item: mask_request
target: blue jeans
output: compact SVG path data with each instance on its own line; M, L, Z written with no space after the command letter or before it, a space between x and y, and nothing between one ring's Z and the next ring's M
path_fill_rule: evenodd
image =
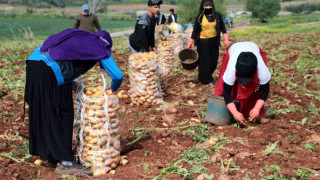
M132 46L131 46L129 41L127 41L127 46L129 50L130 50L132 54L141 53L145 52L144 48L143 47L140 51L136 51L133 47L132 49Z

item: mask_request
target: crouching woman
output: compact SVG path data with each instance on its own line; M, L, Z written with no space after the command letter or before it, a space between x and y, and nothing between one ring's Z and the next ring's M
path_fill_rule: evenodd
M221 69L214 95L220 96L224 96L225 101L228 109L236 120L240 122L241 124L246 125L245 118L249 118L250 122L259 117L265 117L265 111L264 106L269 94L269 82L271 78L271 74L267 67L266 56L264 52L254 43L250 42L238 42L230 47L223 60ZM234 99L240 102L239 108L237 108L232 100Z

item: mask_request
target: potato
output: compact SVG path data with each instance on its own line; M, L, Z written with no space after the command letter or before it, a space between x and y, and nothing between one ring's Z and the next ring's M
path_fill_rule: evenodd
M116 152L110 153L110 155L113 159L114 158L118 156L120 156L120 152L118 151L114 151Z
M40 159L38 159L33 163L38 166L42 166L44 163L44 161Z
M124 165L128 164L129 161L126 159L124 159L120 161L120 164L124 166Z
M116 140L118 141L114 141L113 146L116 150L121 151L120 141Z
M117 167L117 163L113 163L109 166L113 169Z
M113 163L113 159L111 158L107 158L109 159L105 160L104 164L107 166L109 166Z
M120 155L118 155L118 156L113 158L113 162L118 164L120 160Z
M117 116L118 115L114 112L110 113L109 114L109 118L116 118Z

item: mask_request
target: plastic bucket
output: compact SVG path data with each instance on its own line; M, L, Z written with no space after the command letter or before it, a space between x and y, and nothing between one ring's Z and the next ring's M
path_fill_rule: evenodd
M226 105L223 97L219 96L217 96L209 95L208 100L207 112L206 113L205 121L218 125L226 125L231 124L231 123L233 120L233 118Z
M195 50L191 49L184 49L179 52L178 56L182 65L184 69L188 70L192 70L196 68L198 65L198 59L199 55L198 54Z

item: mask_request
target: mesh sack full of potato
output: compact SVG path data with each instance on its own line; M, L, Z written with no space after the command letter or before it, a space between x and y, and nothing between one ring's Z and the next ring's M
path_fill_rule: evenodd
M81 163L87 166L90 166L94 176L102 175L117 167L120 161L120 153L121 149L120 142L120 129L118 116L119 102L117 96L113 95L111 90L105 91L106 87L105 79L103 73L101 74L104 80L104 87L100 86L96 87L90 87L84 88L82 81L81 91L78 91L77 97L80 109L80 115L77 115L78 119L78 128L77 132L80 144L77 150L77 155Z
M187 46L188 36L186 34L182 33L174 33L176 34L171 34L170 37L170 41L173 46L174 50L174 54L178 55L180 51L186 48Z
M140 53L134 54L129 57L130 85L131 86L130 91L132 104L137 105L142 105L148 107L154 104L161 104L163 101L160 84L157 59L157 54L153 52Z
M174 56L173 47L170 41L163 41L158 44L157 51L158 58L159 70L160 77L162 80L162 76L164 76L168 75L170 71L174 68Z

